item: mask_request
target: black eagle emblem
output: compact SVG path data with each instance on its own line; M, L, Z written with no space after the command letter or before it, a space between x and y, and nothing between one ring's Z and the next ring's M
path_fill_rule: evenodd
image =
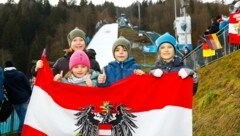
M75 114L73 115L77 116L77 122L75 125L79 128L75 131L78 131L78 136L98 136L99 134L99 125L102 124L110 124L111 126L111 136L132 136L135 131L133 130L138 128L134 122L135 122L134 118L136 118L136 116L131 113L130 112L130 108L127 107L123 105L122 104L117 106L116 108L108 102L104 102L102 106L99 107L103 110L98 114L93 113L94 109L94 107L93 106L89 106L86 108L82 108Z
M93 106L90 106L86 108L81 108L79 112L73 115L77 116L76 120L77 119L78 120L76 124L75 125L80 127L75 131L79 130L78 134L81 134L78 136L98 136L98 126L100 121L94 118L96 116L93 112L94 108Z

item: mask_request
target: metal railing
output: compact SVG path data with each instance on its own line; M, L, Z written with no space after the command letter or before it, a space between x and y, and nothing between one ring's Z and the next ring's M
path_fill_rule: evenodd
M227 25L216 33L217 36L222 47L221 49L215 50L215 55L211 57L204 58L203 55L203 47L202 49L203 43L199 44L198 46L187 55L184 57L184 61L187 66L195 70L196 70L205 66L233 52L239 49L240 47L240 45L232 45L228 43L228 25Z

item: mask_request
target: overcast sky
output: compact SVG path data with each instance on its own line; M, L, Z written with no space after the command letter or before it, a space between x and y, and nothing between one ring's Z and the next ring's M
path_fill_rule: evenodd
M97 4L103 4L105 1L114 2L115 6L126 7L131 5L131 3L138 1L136 0L90 0L92 1L92 3L96 5ZM51 5L55 5L57 4L59 0L49 0L49 1ZM213 2L216 0L201 0L204 2ZM0 0L1 1L0 3L4 3L8 1L6 0ZM224 0L230 3L230 2L234 0ZM75 0L77 1L77 5L80 1L80 0ZM152 0L152 2L156 2L158 0ZM20 0L15 0L15 2L17 2ZM141 2L144 0L138 0ZM91 1L89 0L87 0L89 1Z

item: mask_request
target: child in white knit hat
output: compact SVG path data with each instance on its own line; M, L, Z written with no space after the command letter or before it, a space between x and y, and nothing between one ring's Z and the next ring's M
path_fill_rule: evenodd
M67 83L75 84L83 86L87 86L91 87L96 86L97 82L97 78L99 74L100 73L90 69L90 62L88 57L84 51L78 50L80 51L76 51L71 55L69 63L69 72L63 77L62 71L60 74L56 74L54 78L54 81L61 81Z
M158 59L156 64L153 69L149 72L152 74L156 77L160 77L165 73L174 72L178 72L178 75L183 79L189 76L193 76L194 78L194 83L193 94L195 94L197 90L198 84L198 77L196 72L189 68L187 68L186 64L185 66L181 58L177 56L175 56L176 52L176 48L177 42L175 38L167 32L158 38L155 43L156 43L157 47L158 55Z
M130 46L130 42L125 38L121 36L114 42L112 49L114 58L115 58L115 61L111 62L106 66L105 66L103 70L103 74L100 74L98 78L98 86L101 87L105 87L109 86L114 83L120 80L133 74L141 75L144 74L139 65L135 62L134 58L130 57L129 58Z

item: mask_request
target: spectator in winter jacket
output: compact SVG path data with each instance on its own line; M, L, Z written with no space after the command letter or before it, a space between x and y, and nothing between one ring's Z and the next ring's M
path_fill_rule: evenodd
M96 60L95 58L96 54L95 50L93 49L87 49L86 51L87 55L89 58L91 67L93 67L96 69L93 69L99 72L101 72L99 64Z
M65 52L66 52L64 56L58 59L55 63L52 68L54 75L59 74L61 70L62 71L64 76L69 70L69 60L71 56L73 53L74 52L78 50L86 51L86 35L84 31L76 27L76 28L71 31L70 32L67 36L68 43L69 45L69 49L66 49ZM43 68L43 62L40 60L38 60L36 64L35 72L36 70L37 72L38 68ZM98 71L98 67L91 67L91 69Z
M4 76L3 70L0 66L0 106L2 104L3 98L3 90Z
M216 16L218 17L213 18L212 17L211 24L208 28L204 33L206 35L216 33L219 31L219 23L221 20L221 16Z
M19 134L21 134L22 128L24 122L25 116L27 109L30 97L32 92L30 84L28 79L25 75L25 74L15 68L12 62L13 61L7 61L3 64L5 65L4 71L4 75L5 79L4 82L4 86L6 90L9 101L13 104L15 110L18 116L20 121L18 131Z
M76 51L71 55L69 65L69 71L63 78L62 73L62 71L60 74L56 74L54 78L54 81L61 81L67 83L79 85L83 86L87 86L91 87L96 86L97 82L97 78L99 74L100 73L93 70L90 70L90 62L88 57L84 51L79 50L77 51Z
M191 69L187 68L187 66L183 63L181 58L177 56L175 56L176 51L176 47L175 49L177 43L175 38L167 32L158 38L155 43L156 43L157 47L158 55L158 59L156 64L153 69L149 72L152 74L156 77L159 78L165 73L174 72L178 72L178 75L183 79L189 76L193 76L194 78L194 83L193 94L195 94L197 90L198 84L198 78L197 73L196 73Z
M130 43L128 40L121 36L114 42L112 49L114 58L115 58L115 61L111 62L106 66L105 66L103 70L103 74L100 74L98 77L98 86L103 87L109 86L114 83L120 80L133 74L141 75L145 73L141 70L139 65L135 63L135 62L134 58L130 57L129 58L130 47Z

